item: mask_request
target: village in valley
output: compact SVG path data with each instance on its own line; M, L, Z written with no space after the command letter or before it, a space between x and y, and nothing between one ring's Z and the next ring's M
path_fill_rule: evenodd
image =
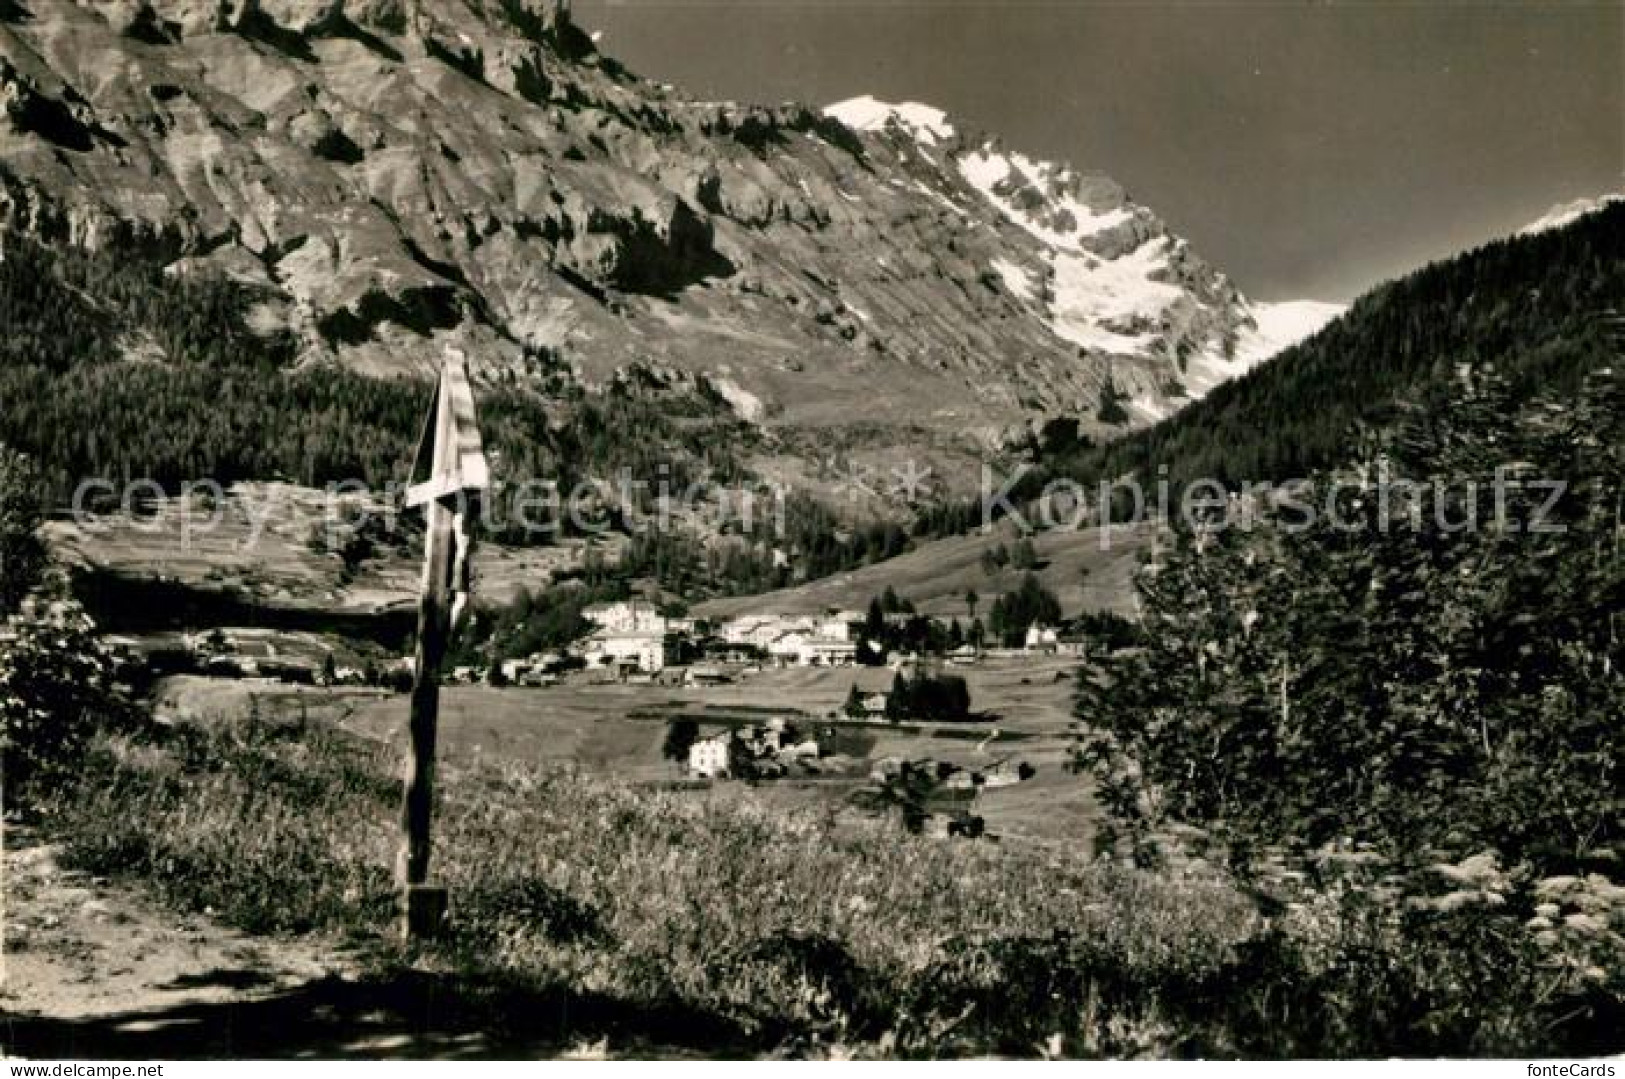
M500 759L592 774L695 798L748 799L891 818L914 833L1032 839L1090 853L1098 814L1091 787L1073 772L1077 672L1136 643L1136 625L1113 610L1150 535L1126 530L1107 545L1093 531L1022 535L1008 528L926 542L895 560L757 595L683 593L622 569L626 539L566 537L550 547L516 547L488 537L475 545L471 614L442 661L439 755L448 768ZM408 727L421 544L409 518L388 532L389 508L372 495L344 495L334 506L320 492L284 484L240 484L211 504L181 496L157 500L143 516L115 515L48 525L128 682L150 695L160 721L208 723L249 714L320 718L387 747L399 747Z
M888 650L879 634L866 635L868 614L834 608L815 615L745 614L714 623L703 619L663 615L656 604L641 599L588 606L582 613L597 628L568 652L542 653L500 664L500 678L510 684L549 685L577 659L586 671L610 675L635 684L722 684L759 671L765 666L833 668L880 665L897 672L924 662L921 654ZM1057 627L1035 623L1028 627L1022 647L984 649L981 644L962 641L937 657L951 667L970 667L986 656L1005 658L1032 655L1084 655L1087 640ZM912 612L882 612L881 625L900 632L923 618ZM465 665L454 672L455 680L474 680L487 673ZM926 637L933 631L947 635L954 631L926 619Z
M1075 841L1080 804L1046 819L1044 790L1064 802L1086 802L1087 790L1065 775L1074 673L1091 650L1090 634L1068 623L1033 623L1012 643L985 641L981 621L925 616L889 590L866 610L831 608L815 613L749 612L713 618L678 613L649 598L589 604L580 611L590 630L569 645L485 663L449 662L444 673L442 752L452 762L500 753L700 794L737 788L779 801L828 804L863 815L888 815L915 834L972 838L1007 835ZM391 740L404 724L413 660L321 635L249 627L191 631L156 646L153 639L117 638L114 643L132 663L160 672L155 699L177 720L249 707L331 716L358 733ZM1095 633L1093 648L1111 648L1110 638Z

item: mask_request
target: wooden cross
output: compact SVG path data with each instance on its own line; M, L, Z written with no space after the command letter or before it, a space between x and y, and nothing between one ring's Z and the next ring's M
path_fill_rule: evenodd
M448 350L417 451L405 502L408 507L427 506L425 563L421 591L410 714L410 748L405 770L401 815L402 839L396 874L403 893L403 932L408 938L432 935L444 922L447 910L447 891L428 883L439 695L439 672L452 629L453 591L467 595L472 536L467 494L489 488L489 470L483 451L463 355L456 349Z

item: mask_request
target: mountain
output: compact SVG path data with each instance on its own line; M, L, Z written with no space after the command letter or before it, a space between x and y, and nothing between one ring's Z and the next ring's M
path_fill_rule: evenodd
M1133 202L1111 178L1033 159L994 140L962 137L943 111L919 103L889 104L865 95L830 107L825 112L852 127L914 150L949 178L941 191L946 203L968 217L990 206L1002 224L1014 225L1031 242L1014 244L991 264L1006 289L1049 325L1052 332L1090 356L1174 360L1157 391L1136 393L1127 404L1143 418L1160 418L1184 397L1196 397L1315 331L1343 310L1340 306L1310 301L1253 305L1149 210Z
M700 101L632 74L598 50L561 0L3 0L0 6L0 221L43 241L147 252L181 275L215 272L263 290L250 319L257 332L290 335L300 367L332 361L362 375L424 374L451 343L466 347L482 380L525 383L544 367L599 387L632 364L708 382L744 419L789 433L844 428L880 445L919 438L974 446L1040 414L1075 414L1093 429L1107 399L1126 405L1127 424L1160 418L1318 326L1334 310L1324 305L1256 305L1110 178L1036 160L960 130L938 111L858 99L829 110Z

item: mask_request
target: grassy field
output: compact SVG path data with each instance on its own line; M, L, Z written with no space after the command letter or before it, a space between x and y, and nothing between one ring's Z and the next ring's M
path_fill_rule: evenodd
M681 771L661 754L667 724L657 718L637 718L667 711L702 715L707 708L767 706L822 717L842 706L854 681L865 691L885 691L894 677L889 670L792 668L766 671L733 685L701 688L574 684L535 689L452 686L442 691L439 754L451 766L512 763L528 766L565 767L633 782L665 782L681 777ZM866 781L868 763L885 757L932 758L975 769L1009 758L1032 763L1038 773L1026 783L981 794L975 808L997 835L1091 849L1096 810L1086 781L1066 773L1073 660L1007 658L964 669L975 710L989 715L981 723L880 725L861 728L845 748L862 750L849 779L743 785L727 783L697 797L755 800L774 805L837 805ZM189 677L166 680L159 692L160 714L203 719L244 715L255 701L261 713L327 719L378 742L403 746L408 712L408 698L370 690L326 689Z
M896 558L784 590L753 596L716 599L696 606L696 614L719 619L756 612L815 613L830 608L862 610L889 586L926 614L967 619L965 592L973 588L981 598L980 611L985 615L995 597L1018 586L1024 573L1010 568L989 575L980 564L983 551L1016 542L1015 529L1003 524L987 534L977 533L927 542ZM1131 580L1141 552L1151 543L1150 526L1116 528L1104 540L1099 529L1043 531L1032 538L1041 563L1036 571L1043 584L1056 594L1068 616L1087 611L1111 611L1125 615L1133 614Z

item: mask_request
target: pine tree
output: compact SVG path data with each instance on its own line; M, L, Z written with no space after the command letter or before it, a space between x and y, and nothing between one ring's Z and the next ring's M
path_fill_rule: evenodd
M885 714L889 720L895 723L908 718L912 711L911 690L911 682L901 671L894 675L893 683L887 697Z
M863 695L856 682L851 685L842 711L848 716L854 718L861 718L867 714L864 706Z

